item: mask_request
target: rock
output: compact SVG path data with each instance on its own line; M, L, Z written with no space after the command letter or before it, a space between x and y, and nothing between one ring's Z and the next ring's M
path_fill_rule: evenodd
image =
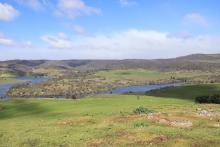
M169 124L171 122L169 120L165 119L159 119L159 121L158 122L162 124Z
M172 121L170 124L171 126L182 127L190 127L194 124L190 121L188 120L174 120L176 121Z
M213 126L219 128L220 128L220 123L216 123L218 124L214 124Z
M195 109L198 111L199 111L203 110L200 108Z
M202 110L197 113L199 116L206 117L210 117L214 116L214 113L206 110Z

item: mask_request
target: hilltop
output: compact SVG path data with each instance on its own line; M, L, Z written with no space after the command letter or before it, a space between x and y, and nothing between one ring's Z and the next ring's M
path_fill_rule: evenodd
M155 59L151 60L137 59L112 60L18 60L0 61L0 72L6 72L17 75L24 75L28 73L32 73L35 69L44 69L67 70L85 71L92 70L99 70L122 69L133 69L138 68L158 70L210 70L220 70L220 54L195 54L176 58L164 59Z

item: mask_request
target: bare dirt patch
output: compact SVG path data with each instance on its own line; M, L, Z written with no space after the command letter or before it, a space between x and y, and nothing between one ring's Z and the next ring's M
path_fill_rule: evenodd
M94 140L93 140L87 143L87 147L100 147L105 146L106 143L105 142L103 139L96 139Z
M118 145L133 146L142 145L140 146L147 145L158 144L162 142L164 142L168 140L168 137L164 135L158 135L149 133L141 130L135 131L130 131L122 130L117 132L116 133L116 139L114 143L114 144Z
M121 123L133 121L140 119L146 118L144 117L147 115L128 115L122 116L123 115L119 116L115 116L108 119L107 121L112 122L117 122Z

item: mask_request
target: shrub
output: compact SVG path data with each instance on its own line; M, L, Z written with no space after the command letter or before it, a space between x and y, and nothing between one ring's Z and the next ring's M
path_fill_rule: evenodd
M141 106L137 108L133 111L135 114L145 114L152 113L155 111L151 110L147 109L149 108L145 108Z
M214 94L216 95L206 96L199 96L195 98L195 101L199 103L211 103L220 104L220 95Z
M215 94L215 95L210 96L209 101L210 99L210 103L213 103L220 104L220 95Z
M208 103L209 101L209 96L199 96L195 98L195 101L199 103Z

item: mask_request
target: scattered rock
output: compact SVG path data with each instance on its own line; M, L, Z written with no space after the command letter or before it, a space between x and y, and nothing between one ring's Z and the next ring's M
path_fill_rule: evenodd
M197 113L198 116L207 117L212 117L216 115L212 112L205 110L201 110L198 112Z
M167 114L159 113L151 113L147 115L147 119L152 121L155 122L162 124L173 126L178 127L190 127L194 124L189 120L173 120L175 121L170 120L167 118L168 116Z
M190 121L188 120L174 120L176 121L172 121L170 124L171 126L182 127L190 127L194 124Z

